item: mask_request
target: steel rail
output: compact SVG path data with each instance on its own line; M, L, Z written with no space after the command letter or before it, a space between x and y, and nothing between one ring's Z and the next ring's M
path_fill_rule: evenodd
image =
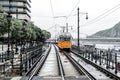
M58 50L54 45L55 48L57 60L58 63L59 75L61 75L61 79L64 80L65 80L64 74L65 76L63 66L61 61L60 56L58 52Z
M31 76L26 80L32 80L34 76L38 73L45 61L51 49L51 47L50 47L45 55L43 55L43 57L39 60L41 61L37 61L39 62L37 63L35 68L34 66L34 69L29 73L32 73L28 75Z
M65 55L71 62L76 68L79 72L81 75L83 73L85 75L91 80L95 80L97 79L93 76L85 69L73 58L65 52L64 53ZM80 72L81 71L83 72Z
M98 65L87 59L83 57L79 54L77 52L71 51L73 53L85 61L85 62L90 64L102 72L106 74L111 78L115 79L116 80L120 80L120 77L113 73L112 73L106 69L105 69Z

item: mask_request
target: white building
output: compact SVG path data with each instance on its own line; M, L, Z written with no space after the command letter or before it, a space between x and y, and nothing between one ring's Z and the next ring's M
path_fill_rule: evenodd
M31 19L30 13L31 13L30 9L31 7L30 2L31 4L31 0L0 0L0 4L2 5L4 11L8 13L9 11L10 13L11 15L16 18L26 20L26 21L30 21ZM9 2L10 2L10 3L9 4ZM11 10L9 10L9 9L10 9Z

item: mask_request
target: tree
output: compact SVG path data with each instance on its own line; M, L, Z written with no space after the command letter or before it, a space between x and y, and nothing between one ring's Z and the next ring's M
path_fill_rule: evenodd
M42 30L33 24L34 23L23 21L25 20L20 20L13 18L12 17L11 22L10 31L11 37L13 40L14 41L24 40L25 41L39 41L44 42L45 40L50 38L51 36L50 32L46 31L47 30ZM0 36L5 34L8 33L8 21L6 17L8 15L5 13L0 13Z
M44 36L45 40L50 38L51 36L50 32L46 31L47 30L42 30L42 32Z
M22 33L24 32L22 30L23 26L22 22L24 21L20 20L16 20L14 17L11 21L11 25L12 24L10 28L11 32L11 36L14 40L18 40L22 38L23 37Z
M7 14L5 13L0 13L0 35L5 35L3 34L7 33L8 28L6 24L7 24L7 19L6 18Z

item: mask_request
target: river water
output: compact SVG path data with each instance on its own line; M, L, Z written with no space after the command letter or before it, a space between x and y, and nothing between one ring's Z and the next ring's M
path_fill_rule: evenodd
M106 42L108 43L102 42L104 43L100 42L100 43L95 42L97 43L93 42L94 43L90 42L80 42L80 45L95 45L96 48L105 49L112 49L119 50L120 48L120 43L115 42L117 43L114 42L112 43ZM74 46L75 44L77 47L77 42L75 41L71 43L73 43Z

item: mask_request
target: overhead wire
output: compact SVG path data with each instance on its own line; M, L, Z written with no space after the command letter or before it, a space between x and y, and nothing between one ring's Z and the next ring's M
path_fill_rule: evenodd
M80 1L81 0L78 0L77 4L76 4L68 15L67 18L69 18L74 10L75 10L78 5L79 5Z
M76 4L72 9L70 13L69 12L68 16L61 16L66 18L65 22L66 24L68 19L71 15L74 16L76 15L72 15L73 11L76 9L80 2L80 0L78 0Z
M103 19L114 12L120 8L120 4L117 5L104 13L95 18L88 22L82 25L79 26L84 27L86 26L97 22L101 20L102 19ZM78 30L76 29L72 30L74 31ZM83 34L83 33L79 33L82 34ZM84 34L85 34L86 33L84 33Z
M83 27L84 27L91 24L95 23L101 20L102 19L103 19L114 12L120 8L120 4L117 5L104 13L100 15L88 22L80 26Z
M104 13L100 15L88 22L82 25L80 25L80 27L84 27L88 25L90 25L99 21L102 19L103 19L114 12L120 8L120 4L119 4L114 7L110 9ZM72 30L74 31L78 30L76 29Z
M50 0L51 11L52 13L53 22L52 26L45 30L48 30L54 28L54 26L53 26L55 21L54 16L55 18L53 6L52 3L52 1Z
M56 16L58 17L66 17L65 23L69 17L70 17L72 13L76 8L79 4L80 2L80 0L78 0L78 1L71 11L68 15L68 16ZM54 14L54 10L52 5L52 1L50 0L50 4L52 13L53 19L56 17ZM47 30L52 28L53 26L47 29ZM54 20L53 21L54 23Z
M54 12L52 4L52 1L50 0L51 12L52 10L52 15L54 18Z
M86 26L97 22L101 20L102 19L103 19L114 12L120 8L120 4L117 5L104 13L100 15L88 22L82 25L79 26L84 27ZM72 13L76 8L78 6L80 2L80 0L78 0L77 4L76 4L68 15L67 17L66 15L66 20L65 23L69 17L70 17ZM50 1L51 8L53 19L55 17L54 14L54 12L51 0ZM49 28L47 29L52 29L53 27L53 26Z
M72 13L76 8L79 4L80 2L80 0L78 0L78 1L71 11L68 15L69 16L57 16L57 17L66 17L65 23L69 17L70 17ZM53 20L56 16L55 17L53 7L52 5L52 1L50 0L50 3L52 12ZM51 29L53 28L53 26L49 28L46 30ZM53 21L54 23L54 20Z

